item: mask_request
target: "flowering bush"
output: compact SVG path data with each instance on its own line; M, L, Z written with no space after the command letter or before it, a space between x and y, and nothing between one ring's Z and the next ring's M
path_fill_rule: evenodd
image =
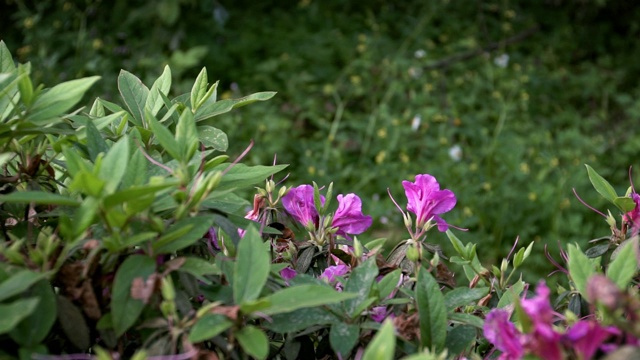
M216 100L216 83L209 85L205 69L196 79L190 93L170 98L171 74L169 67L149 88L132 74L122 70L117 81L122 105L97 98L89 108L71 111L97 78L76 79L47 89L32 86L29 65L15 64L7 47L0 41L0 163L3 167L0 201L0 356L45 359L144 359L251 358L266 359L383 359L568 358L589 359L607 356L638 356L640 301L635 283L638 265L638 197L632 186L623 197L588 165L587 174L596 191L620 210L621 226L610 212L604 216L612 235L583 251L575 244L563 244L560 262L547 252L559 275L556 299L545 282L538 282L534 294L520 276L534 243L518 248L518 241L499 266L482 263L472 243L463 244L454 233L462 230L444 219L458 202L453 190L442 190L434 175L421 174L403 182L406 199L389 198L403 216L408 237L389 250L385 240L366 238L372 221L361 198L352 193L333 195L333 184L292 186L275 177L285 165L247 166L239 163L248 150L232 161L228 161L226 134L213 126L214 117L248 103L270 99L274 93L258 93L239 99ZM446 255L439 245L427 242L433 228L446 233L455 253ZM263 183L249 204L240 191Z

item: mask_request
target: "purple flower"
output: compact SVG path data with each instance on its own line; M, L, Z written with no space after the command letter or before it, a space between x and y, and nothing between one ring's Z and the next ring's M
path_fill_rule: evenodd
M633 192L631 195L631 197L635 203L635 208L631 211L627 212L622 219L631 225L632 233L633 235L637 235L640 230L640 197L637 193Z
M376 306L371 309L369 313L371 317L371 319L378 323L382 323L387 317L387 307L385 306Z
M503 309L494 309L487 314L483 328L484 334L488 341L492 343L498 350L502 351L501 360L521 359L525 353L523 343L524 337L516 328L514 324L509 321L510 313Z
M448 229L448 224L441 218L437 215L450 211L456 204L456 198L453 192L447 189L441 191L439 184L433 176L426 174L421 174L415 176L415 182L404 181L402 182L408 201L407 210L415 214L417 227L421 229L430 219L437 223L439 231L443 232Z
M331 266L327 267L319 277L321 279L325 279L327 282L332 283L336 281L336 277L342 276L347 274L350 270L350 267L346 265L333 265L335 266Z
M310 185L301 185L291 189L282 199L282 203L286 211L298 222L309 228L318 225L318 213L314 203L314 188ZM324 204L324 197L321 195L321 203Z
M297 272L293 269L290 267L286 267L280 271L280 276L284 279L286 284L289 285L288 280L293 279L297 274Z
M362 213L362 204L361 200L356 194L351 193L344 196L341 194L337 196L337 198L339 205L333 217L332 226L338 228L336 234L348 238L347 234L360 234L367 230L372 225L372 217Z
M591 359L596 352L610 336L619 334L619 330L614 327L603 327L594 321L580 320L571 327L565 334L563 339L569 348L573 348L580 359Z
M554 312L549 300L550 290L542 280L536 288L536 296L529 299L521 299L521 305L524 311L532 321L533 331L527 335L527 348L540 357L546 359L563 359L560 344L560 334L553 329Z

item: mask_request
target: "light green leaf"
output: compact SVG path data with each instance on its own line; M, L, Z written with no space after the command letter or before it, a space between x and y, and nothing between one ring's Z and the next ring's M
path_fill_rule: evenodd
M145 113L145 105L149 94L149 90L138 77L122 69L118 77L118 89L125 104L133 117L131 120L138 126L143 126L144 121L143 121Z
M239 343L243 350L249 355L257 359L265 359L269 353L269 342L267 337L262 330L254 326L249 325L245 326L235 333Z
M3 40L0 40L0 73L8 73L14 71L16 68L11 54L6 44Z
M257 101L265 101L271 99L277 92L258 92L239 99L230 99L214 102L212 101L206 102L199 108L197 110L195 114L195 121L198 122L230 111L235 108L241 107Z
M73 224L74 230L73 234L76 236L80 235L83 232L92 224L97 212L100 203L98 199L94 197L86 197L80 206L76 210L74 213L74 219Z
M379 272L374 257L371 257L354 269L352 271L344 287L345 292L357 293L357 297L344 301L343 306L349 316L353 318L358 315L357 311L359 310L361 304L368 299L373 284Z
M38 273L28 270L21 270L12 274L11 274L9 278L0 283L0 302L11 297L22 293L39 281L45 278L49 274L45 273Z
M446 306L449 311L452 311L456 308L461 306L472 305L472 301L473 302L487 295L490 289L487 287L478 288L458 287L448 292L444 295L444 299Z
M102 162L99 172L99 177L106 181L104 192L108 194L113 193L118 187L126 170L129 160L129 139L124 135L118 142L114 144L105 156Z
M613 202L615 206L623 212L629 212L635 209L636 205L634 200L632 198L628 197L616 197Z
M439 352L443 350L446 337L447 327L447 310L445 306L444 297L440 291L439 286L437 282L430 272L423 268L419 268L418 272L418 276L415 287L415 294L420 323L421 343L422 347Z
M164 102L160 94L161 93L167 95L170 89L171 85L171 71L168 65L164 67L163 72L159 78L154 82L150 90L147 98L145 104L145 108L149 109L152 115L156 116L164 104Z
M572 280L576 288L584 298L586 295L586 287L588 279L596 272L593 265L589 259L580 249L576 244L569 244L568 249L568 269Z
M207 71L205 66L198 75L192 87L190 95L191 107L195 112L198 109L199 105L207 92L208 82Z
M613 203L618 196L612 185L601 176L592 168L589 165L585 164L586 168L587 168L588 176L593 186L598 193L606 199Z
M625 289L638 270L638 263L637 259L638 247L638 237L634 237L620 244L621 249L617 253L615 258L610 263L606 275L621 289Z
M0 203L4 202L9 203L31 203L47 205L76 206L80 205L79 201L64 195L40 191L19 191L4 195L0 195Z
M228 149L228 138L226 134L222 131L214 127L210 126L197 126L199 140L203 143L206 148L212 148L216 150L224 152Z
M220 191L230 189L239 189L262 183L263 183L266 178L286 168L289 165L261 166L263 165L253 166L248 166L244 164L235 164L222 178L222 180L215 190ZM215 170L223 171L231 164L223 164L216 167Z
M131 284L135 278L141 277L145 280L155 272L156 266L155 260L147 256L139 255L130 255L122 264L118 269L114 280L111 304L113 326L117 337L120 336L135 323L142 311L145 305L142 301L131 297Z
M147 120L151 130L159 143L173 158L178 160L181 159L181 155L180 148L172 133L163 125L146 109Z
M501 297L498 303L497 308L503 308L517 301L520 295L524 289L525 284L522 280L518 280L505 291Z
M268 315L290 312L303 308L339 303L347 300L354 299L359 295L357 293L343 292L338 292L329 286L321 285L306 284L285 288L265 298L272 305L261 312ZM246 235L240 242L240 244L245 241Z
M44 125L50 122L70 109L81 100L85 93L94 83L100 79L99 75L85 78L68 81L57 85L37 97L33 105L29 111L28 120L37 125Z
M180 117L176 127L175 140L180 151L180 157L176 160L181 160L186 163L190 161L198 147L199 144L198 139L198 134L192 112L185 110Z
M256 300L260 294L267 280L269 273L270 256L265 250L263 241L255 226L251 224L247 229L244 236L239 243L236 261L234 265L233 292L235 302L239 304L244 302Z
M394 357L396 342L396 338L393 324L391 320L385 320L385 321L380 329L376 334L365 350L362 360L392 360Z
M196 343L211 339L229 328L233 325L233 322L223 315L219 314L206 314L196 322L189 335L189 342Z
M22 299L6 304L0 304L0 335L10 331L25 318L35 311L39 301L37 298L30 298L28 299Z
M379 299L382 300L386 299L397 287L401 277L402 273L401 269L397 269L387 274L378 282L379 294Z
M39 300L37 305L33 312L14 327L10 334L11 338L24 347L33 347L40 343L47 335L55 322L57 311L55 295L49 281L45 280L41 280L25 292L23 292L23 298L36 298Z
M137 199L155 193L173 186L178 185L179 181L177 180L174 181L170 180L163 183L138 186L133 186L126 189L114 193L105 197L102 204L107 208L115 206L125 202L135 201Z
M453 312L448 314L448 319L453 322L470 325L475 327L479 329L483 329L484 320L472 314L464 313Z

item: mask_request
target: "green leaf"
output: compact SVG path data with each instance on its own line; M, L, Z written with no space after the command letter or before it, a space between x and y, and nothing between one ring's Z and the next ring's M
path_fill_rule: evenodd
M149 163L142 153L142 149L138 148L132 155L121 183L121 187L125 189L133 187L142 187L149 181L148 171ZM178 184L173 182L168 181L162 184ZM159 185L161 184L153 184L153 186Z
M568 249L568 269L572 280L576 288L584 298L586 295L586 287L589 277L595 273L594 266L586 255L581 251L577 245L573 244L569 244Z
M117 271L114 281L111 303L113 326L117 337L120 336L135 323L137 319L140 315L145 305L142 301L131 297L131 285L134 279L140 277L146 280L149 276L155 272L156 266L155 260L147 256L139 255L131 255L125 260Z
M37 97L33 105L29 111L28 120L37 125L46 125L50 120L59 116L70 109L81 100L85 93L94 83L100 79L99 75L85 78L68 81L57 85Z
M11 297L22 293L36 283L41 280L47 277L48 273L38 273L28 270L21 270L12 274L11 274L9 278L0 283L0 302Z
M621 289L625 289L637 271L638 267L637 255L638 251L638 237L634 237L620 244L621 249L617 252L617 256L611 261L608 267L606 275Z
M86 197L80 206L75 210L74 214L73 229L73 235L78 236L83 232L92 224L96 216L97 211L100 204L99 200L94 197Z
M277 314L271 317L271 322L265 323L265 327L273 331L280 333L288 333L300 331L311 327L315 325L322 325L338 323L343 321L335 315L323 308L319 307L313 307L311 308L304 308L292 311L287 313Z
M393 324L391 320L385 320L385 321L365 350L363 355L362 360L392 360L394 357L396 342Z
M503 308L517 301L520 295L524 289L525 283L519 279L518 281L509 287L506 292L504 292L500 299L498 303L497 308Z
M218 151L225 152L228 148L228 138L226 134L222 131L214 127L210 126L197 126L198 134L198 139L203 143L206 148L212 148Z
M615 200L618 196L614 188L601 176L592 168L589 165L585 164L586 168L587 168L588 176L593 186L598 193L606 199L615 204Z
M402 273L401 269L396 269L383 277L378 283L379 295L379 299L382 300L386 299L397 287L401 277Z
M8 73L14 71L16 68L11 54L8 48L3 40L0 40L0 73Z
M40 191L18 191L5 195L0 195L0 203L31 203L47 205L76 206L80 205L79 201L64 195Z
M145 108L149 109L152 115L156 116L164 104L164 102L160 94L161 93L167 95L170 89L171 85L171 72L170 67L166 65L161 75L153 84L150 90L145 103Z
M216 188L217 191L232 189L239 189L252 186L261 183L263 183L266 178L286 168L289 165L261 166L263 165L253 166L248 166L244 164L234 164L222 178L221 182ZM224 171L231 164L223 164L216 167L215 170Z
M199 280L207 284L211 284L211 281L205 278L204 275L218 275L222 273L218 266L214 263L200 258L194 257L186 257L184 264L177 270L188 273L194 276Z
M194 111L198 109L199 105L207 92L208 82L207 71L205 66L198 75L192 87L190 95L191 107Z
M118 187L126 170L129 160L129 139L125 136L115 143L104 157L99 170L99 177L107 182L104 189L107 194L113 193Z
M153 243L154 252L161 254L162 253L170 253L184 248L193 244L203 237L203 236L213 224L213 218L209 215L202 215L194 217L182 219L171 226L163 236Z
M344 308L349 316L353 318L358 315L357 311L359 310L360 304L368 299L373 284L379 272L373 256L354 269L352 271L344 287L345 292L357 293L357 297L349 300L344 301Z
M192 112L185 110L180 117L176 127L175 140L180 151L180 158L177 159L186 163L192 158L199 145L198 138L198 134Z
M94 163L99 153L105 153L105 154L109 151L109 147L100 132L97 128L92 121L87 121L86 128L87 148L89 155L90 160Z
M180 148L172 133L163 125L147 110L147 119L150 128L159 144L175 159L181 159L180 154Z
M269 353L269 342L267 337L262 330L254 326L249 325L245 326L235 333L238 341L243 350L249 355L257 359L265 359Z
M86 351L91 346L90 333L89 328L81 311L67 298L63 296L57 296L58 320L64 333L74 346L82 351Z
M258 92L239 99L228 99L215 102L213 101L205 102L202 106L198 108L195 114L195 121L198 122L230 111L235 108L241 107L257 101L265 101L271 99L277 92Z
M332 325L329 336L331 345L335 352L339 353L343 358L347 358L350 353L359 340L360 330L360 326L357 324L337 323Z
M632 198L628 197L616 197L613 202L615 206L623 212L625 213L634 210L636 206L635 202Z
M447 325L447 312L444 301L444 297L440 291L439 286L437 282L430 272L423 268L419 268L418 275L415 287L415 295L420 323L421 343L422 347L438 352L443 350L446 337Z
M149 89L143 84L141 80L134 75L122 69L118 77L118 89L125 104L133 117L131 120L138 126L143 126L143 121L145 113L145 106L149 93Z
M474 315L466 313L459 313L455 312L450 314L449 312L448 317L450 321L463 324L467 324L475 327L478 329L483 329L484 324L484 320Z
M28 299L22 299L6 304L0 304L0 335L10 331L25 318L35 311L39 301L37 298L30 298Z
M233 322L223 315L219 314L206 314L196 322L189 335L189 342L196 343L211 339L229 328L233 325Z
M105 197L102 204L107 208L112 207L127 202L132 202L143 197L160 191L179 184L178 180L171 180L158 184L152 184L140 186L133 186L127 189L119 191Z
M55 322L57 311L55 295L49 281L42 279L24 293L23 291L23 298L36 298L39 300L37 305L33 312L14 327L10 334L11 338L24 347L33 347L42 342L49 332Z
M451 355L460 354L464 352L475 342L477 334L477 329L471 326L465 325L459 325L450 330L447 335L446 344L446 348Z
M462 306L469 305L473 302L487 295L490 289L487 287L478 288L458 287L448 292L444 295L444 299L446 306L449 311L452 311L456 308Z
M265 250L263 241L255 226L251 224L239 244L236 261L234 265L233 292L235 302L239 304L248 301L256 300L260 294L267 280L269 273L270 256Z
M337 303L356 298L359 294L346 292L338 292L329 286L321 285L306 284L285 288L265 298L272 304L269 308L262 310L262 313L269 315L294 311L303 308ZM239 244L241 244L245 241L246 235Z

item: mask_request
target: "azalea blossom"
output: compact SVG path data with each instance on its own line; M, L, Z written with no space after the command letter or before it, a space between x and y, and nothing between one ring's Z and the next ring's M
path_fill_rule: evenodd
M332 222L332 227L339 229L335 234L348 238L348 234L360 234L367 230L372 225L372 217L362 213L362 202L360 198L354 194L352 193L343 196L341 193L337 198L339 205L334 215Z
M492 343L498 350L503 351L499 359L504 360L513 360L520 359L524 356L523 336L516 328L514 324L509 321L510 314L507 310L501 309L495 309L487 314L483 328L484 334L488 341Z
M640 230L640 197L637 193L633 192L630 196L633 200L635 204L635 208L627 213L623 216L623 220L627 222L631 227L632 235L637 235Z
M581 359L591 359L595 354L598 349L602 346L605 341L613 335L619 335L620 331L614 327L603 327L595 321L591 320L581 320L576 323L564 334L563 339L566 343L568 347L573 349L579 357Z
M347 274L350 270L350 267L346 265L333 265L335 266L331 266L327 267L319 277L321 279L323 279L330 283L332 283L336 281L336 277L342 276Z
M442 232L446 231L449 225L438 215L450 211L455 205L457 200L453 192L447 189L441 191L439 184L434 177L428 174L421 174L415 176L415 182L405 181L402 182L408 201L407 210L416 215L416 224L418 228L424 227L427 222L433 220L438 226L438 230Z
M292 188L282 199L282 203L285 209L294 219L308 228L310 228L318 225L318 213L314 203L314 188L310 185L302 185ZM324 204L324 197L321 195L321 203Z
M279 272L281 274L280 275L287 285L290 283L288 281L294 278L297 274L296 270L295 270L290 267L286 267Z

